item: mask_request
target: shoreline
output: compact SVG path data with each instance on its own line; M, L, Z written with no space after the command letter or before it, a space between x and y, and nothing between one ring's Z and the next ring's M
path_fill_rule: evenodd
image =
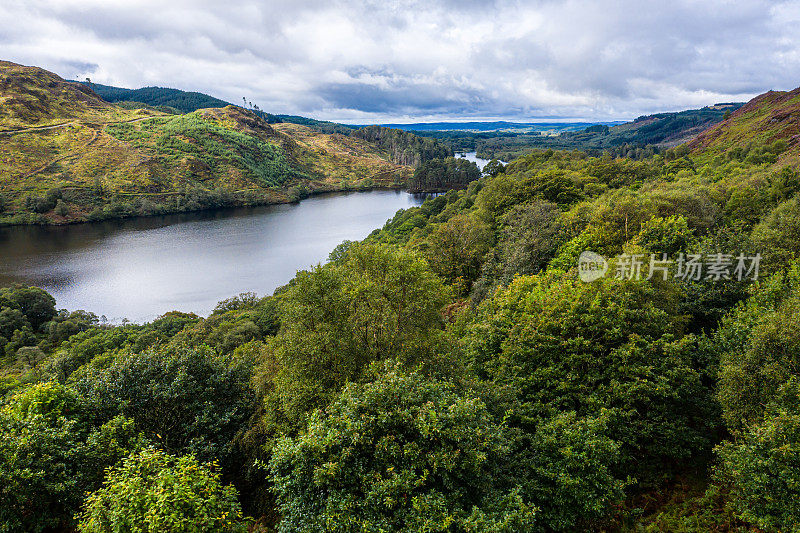
M295 204L309 198L329 194L376 191L402 191L412 194L436 194L441 191L412 191L404 186L372 186L368 187L339 188L310 190L299 199L291 200L287 198L285 201L267 201L251 203L237 203L215 207L206 207L198 209L174 210L168 210L146 214L141 214L114 216L92 219L67 219L62 221L49 219L42 220L33 222L13 222L0 219L0 228L18 227L22 226L35 227L57 227L118 220L144 219L154 217L206 212L212 212L233 209L279 205Z

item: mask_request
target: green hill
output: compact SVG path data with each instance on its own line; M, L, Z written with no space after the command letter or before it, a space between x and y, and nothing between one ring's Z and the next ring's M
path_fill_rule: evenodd
M757 152L765 146L773 146L776 142L782 153L773 163L796 161L800 139L800 88L789 91L770 91L755 98L731 114L727 119L701 133L687 145L693 154L709 156L722 155L729 159L758 158Z
M85 85L68 82L45 70L5 62L0 65L0 201L0 223L58 223L125 216L144 215L208 208L293 201L315 191L329 191L378 186L391 187L403 186L413 170L392 161L388 150L359 137L320 133L305 126L289 124L271 125L253 112L232 106L203 109L180 115L162 113L152 109L125 109L105 101Z

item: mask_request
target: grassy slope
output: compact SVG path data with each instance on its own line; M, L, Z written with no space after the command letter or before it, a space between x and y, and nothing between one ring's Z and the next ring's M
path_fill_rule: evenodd
M800 149L800 88L790 91L770 91L755 98L731 114L728 119L702 132L687 145L693 155L706 158L726 154L734 148L746 148L750 146L762 146L771 144L778 140L785 140L789 149L784 152L775 164L784 165L797 160L797 154Z
M27 127L39 127L60 124L75 119L86 121L109 122L136 118L135 114L112 105L102 100L90 90L81 85L68 82L45 70L35 67L27 67L0 60L0 131L14 130Z
M168 115L148 110L126 110L105 102L83 85L67 82L45 70L0 62L1 131L63 124L67 126L0 135L0 192L4 197L5 209L0 222L64 222L82 220L111 203L130 204L127 213L140 208L142 199L157 203L159 213L184 209L173 199L190 189L201 194L218 193L224 197L224 206L282 202L296 198L289 192L298 185L312 192L364 187L401 185L413 170L390 162L388 156L363 140L337 135L326 135L298 125L281 124L274 128L250 112L236 107L205 109L184 115ZM25 203L28 196L42 197L54 189L61 189L68 213L58 215L51 209L38 214L29 213Z

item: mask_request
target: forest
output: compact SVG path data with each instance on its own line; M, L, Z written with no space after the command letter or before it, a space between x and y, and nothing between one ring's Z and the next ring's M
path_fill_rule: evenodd
M723 103L705 108L641 116L629 122L614 125L598 124L576 128L577 124L536 124L541 131L521 131L510 129L495 131L469 131L425 129L413 130L419 135L435 139L458 152L476 151L479 158L510 161L535 149L580 150L596 157L604 153L629 158L647 158L658 152L685 142L704 130L720 122L744 104L738 103Z
M800 531L800 339L796 325L800 307L800 183L796 148L782 136L794 126L771 122L774 100L739 111L691 143L638 159L573 151L533 150L506 165L494 162L480 178L400 213L361 242L342 242L326 262L303 271L269 297L246 293L221 302L207 318L174 310L146 324L109 324L89 312L58 310L50 294L33 287L0 288L0 531L399 531L418 532L683 531ZM615 257L701 257L710 273L711 259L739 255L760 256L759 271L736 278L732 263L719 275L683 276L671 265L662 276L626 276ZM577 278L579 256L587 249L611 260L609 274L590 283ZM391 149L398 134L375 129L368 134Z

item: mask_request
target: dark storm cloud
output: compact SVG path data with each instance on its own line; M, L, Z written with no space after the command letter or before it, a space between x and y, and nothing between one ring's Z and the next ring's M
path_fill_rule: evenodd
M90 77L97 82L133 87L156 84L203 91L236 103L244 96L270 111L357 122L449 118L512 118L528 120L538 117L628 118L646 113L706 105L717 101L742 100L769 89L791 89L800 83L800 0L785 2L750 1L592 2L585 0L548 1L478 0L327 1L245 0L234 5L216 1L164 0L5 0L0 7L0 39L3 59L39 65L72 79Z

